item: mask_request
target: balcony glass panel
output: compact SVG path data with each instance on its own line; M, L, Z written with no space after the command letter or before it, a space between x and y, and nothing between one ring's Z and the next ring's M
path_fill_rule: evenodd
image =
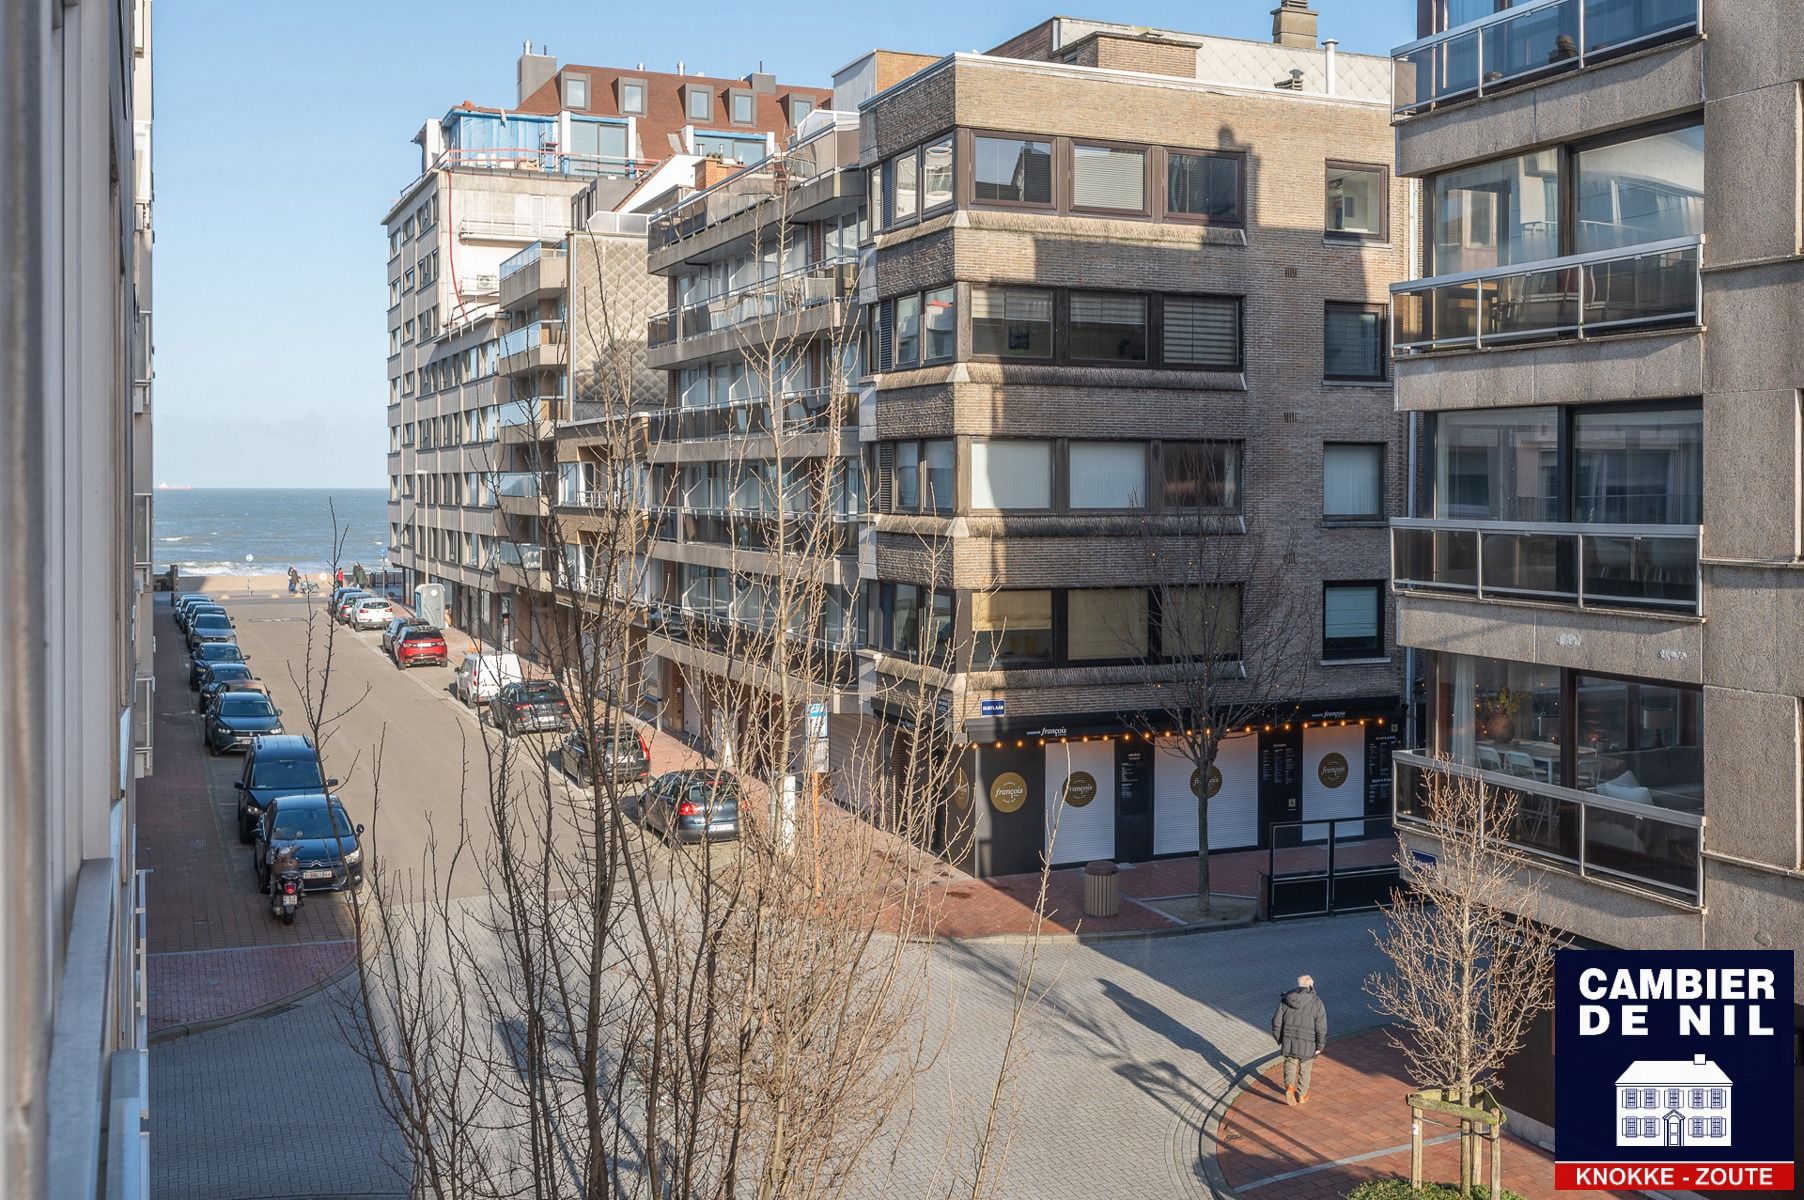
M1393 581L1397 589L1465 592L1481 598L1532 599L1592 606L1698 612L1699 537L1697 527L1676 527L1668 534L1656 526L1634 527L1573 524L1524 525L1501 522L1401 519L1392 523Z
M538 475L528 472L497 473L494 478L493 490L495 495L501 497L526 498L537 498L540 494L540 487Z
M1481 30L1484 79L1487 85L1541 71L1578 65L1579 6L1576 0L1565 1L1526 10L1520 14L1483 26Z
M1699 0L1585 0L1586 37L1584 50L1588 54L1694 28L1698 21Z
M1393 551L1395 580L1400 587L1476 591L1477 584L1478 533L1474 530L1448 530L1397 527L1393 531Z
M1594 263L1585 267L1583 322L1584 329L1696 320L1697 312L1698 248L1694 246Z
M1689 897L1697 893L1702 834L1700 827L1671 823L1651 814L1643 816L1588 806L1585 812L1585 862L1590 872L1620 876Z
M1576 330L1579 320L1578 273L1576 269L1567 268L1506 276L1487 282L1484 333L1486 341L1542 336Z
M1642 536L1627 537L1592 536L1585 539L1583 569L1586 601L1631 606L1669 607L1693 612L1698 606L1698 539L1694 536L1668 537Z
M1483 585L1486 592L1511 593L1550 599L1576 599L1576 570L1578 539L1576 534L1501 531L1486 533L1482 539Z

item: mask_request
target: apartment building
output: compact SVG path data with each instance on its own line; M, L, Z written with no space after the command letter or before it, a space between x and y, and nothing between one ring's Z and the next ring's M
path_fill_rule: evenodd
M154 692L151 590L152 41L150 0L76 0L0 7L0 71L12 103L0 132L0 330L0 559L11 585L0 594L0 619L13 634L0 699L0 847L7 894L0 912L0 1075L8 1081L0 1119L0 1178L13 1198L148 1196L145 1119L149 1096L140 930L143 899L135 861L135 781L151 769Z
M1288 604L1308 626L1293 686L1271 723L1227 739L1211 779L1210 848L1266 846L1273 822L1386 814L1402 677L1388 592L1386 518L1401 511L1405 471L1384 343L1387 288L1405 275L1410 186L1392 177L1388 63L1317 42L1316 15L1300 2L1281 4L1270 44L1068 18L1049 19L987 53L944 56L891 85L863 59L836 76L839 108L857 105L873 246L861 282L869 316L871 385L861 415L870 511L860 567L870 688L876 696L930 693L946 724L969 744L971 843L953 851L979 875L1034 870L1039 864L1194 853L1199 843L1192 763L1141 723L1175 730L1162 698L1179 654L1159 638L1187 618L1153 611L1160 584L1226 589L1247 606ZM1253 543L1285 558L1266 591L1245 587ZM873 715L912 736L880 700ZM951 663L930 666L941 646L956 646Z
M1420 277L1392 288L1396 402L1420 426L1421 481L1412 516L1393 527L1398 638L1420 661L1426 695L1419 750L1398 755L1397 819L1418 819L1426 783L1439 772L1474 776L1521 799L1513 841L1545 870L1533 912L1587 944L1639 949L1794 948L1804 943L1804 846L1800 842L1799 656L1792 652L1803 594L1799 521L1800 352L1799 95L1804 39L1788 6L1766 0L1533 0L1525 4L1423 3L1418 41L1395 51L1398 173L1421 182ZM1551 1134L1550 1035L1544 1030L1507 1077L1503 1097L1521 1128Z
M500 374L505 358L517 360L522 338L537 337L536 359L557 353L565 330L554 302L543 318L514 329L502 318L502 266L531 245L559 243L572 228L573 204L581 202L584 215L615 210L636 193L660 194L659 167L704 158L743 162L763 156L826 96L825 90L790 87L757 73L738 80L559 63L528 45L518 61L516 105L501 110L464 103L419 130L421 170L382 217L388 238L389 563L402 571L408 588L432 582L445 586L451 620L489 642L509 637L497 558L517 534L499 507L493 476L516 464L500 433L519 380ZM524 382L545 386L544 371Z

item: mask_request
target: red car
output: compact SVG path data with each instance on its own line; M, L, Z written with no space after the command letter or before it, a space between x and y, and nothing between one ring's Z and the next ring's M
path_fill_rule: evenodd
M409 628L396 637L391 646L391 653L398 668L405 668L423 664L443 666L448 665L448 648L440 630L432 628Z

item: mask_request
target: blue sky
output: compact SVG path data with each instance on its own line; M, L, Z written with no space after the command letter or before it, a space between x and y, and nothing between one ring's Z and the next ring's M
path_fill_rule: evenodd
M830 85L831 72L874 46L932 53L985 49L1056 12L1257 39L1269 38L1272 0L1117 0L1089 7L1036 0L993 0L977 5L830 6L813 2L690 5L677 20L670 5L564 0L518 4L450 0L424 5L363 1L164 0L156 6L156 479L195 486L385 487L386 241L377 220L419 167L411 137L423 122L465 99L490 105L513 102L515 57L528 38L564 62L634 64L736 77L763 66L786 82ZM1346 51L1382 54L1414 37L1414 0L1316 0L1322 36L1338 38Z

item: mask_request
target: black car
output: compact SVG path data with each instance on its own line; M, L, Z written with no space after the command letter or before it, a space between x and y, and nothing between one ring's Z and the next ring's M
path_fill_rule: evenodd
M709 769L686 769L661 775L645 788L639 803L640 820L669 838L685 842L733 840L737 838L740 789L735 778L725 772Z
M433 627L431 622L424 617L396 617L387 624L380 638L380 647L386 653L392 653L395 643L406 630L415 628L428 629Z
M587 785L598 785L607 777L617 784L641 782L647 778L650 764L644 739L635 728L625 725L597 726L592 741L580 729L570 733L560 749L561 761L564 770Z
M236 632L229 618L224 614L199 614L190 622L187 632L187 640L190 653L197 646L205 642L235 641Z
M319 755L311 739L302 735L279 734L255 737L247 754L242 778L234 786L240 794L238 826L240 842L251 843L268 804L280 798L299 795L317 795L337 786L338 779L324 779Z
M285 796L271 801L254 831L254 864L260 888L267 890L270 863L283 847L294 846L305 891L339 890L361 887L364 871L360 839L365 827L353 824L339 801L327 795L317 793Z
M212 665L197 694L196 711L204 716L221 694L227 691L252 691L268 693L266 687L250 671L247 665L239 663L221 663Z
M562 731L568 727L570 710L561 688L557 683L547 680L527 680L505 684L490 700L491 722L510 737L529 731Z
M230 690L221 693L207 709L203 724L203 739L209 752L214 755L234 750L247 750L258 735L283 733L280 721L281 710L275 708L267 695L260 692Z
M196 691L206 680L208 665L223 663L243 663L248 661L235 642L208 641L195 646L190 656L189 688Z

